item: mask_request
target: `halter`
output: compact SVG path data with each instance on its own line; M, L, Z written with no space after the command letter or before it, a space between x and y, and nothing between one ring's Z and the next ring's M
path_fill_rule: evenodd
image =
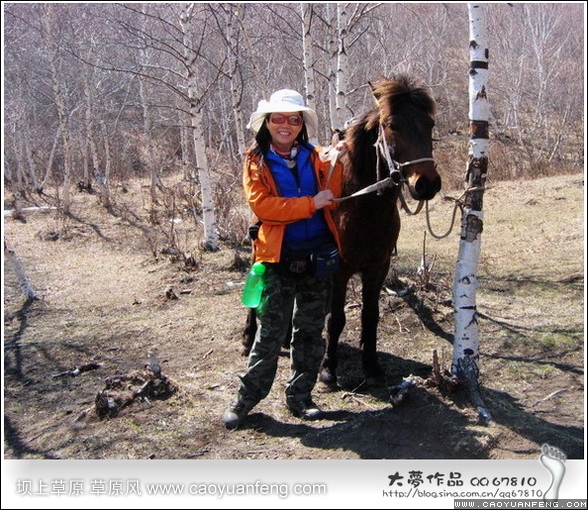
M407 166L427 161L435 162L433 158L421 158L400 163L392 158L390 149L387 142L382 124L380 124L378 137L375 144L377 160L376 165L379 178L380 160L380 156L383 156L389 169L389 176L381 179L375 183L361 189L353 194L343 197L332 199L336 202L340 202L358 196L370 193L375 191L379 193L386 188L393 186L399 186L405 183L406 181L402 174L401 169ZM410 214L416 214L422 209L422 201L420 201L416 212L412 213L407 211ZM404 200L401 200L406 211L408 209ZM338 156L338 151L336 156L332 161L332 167Z

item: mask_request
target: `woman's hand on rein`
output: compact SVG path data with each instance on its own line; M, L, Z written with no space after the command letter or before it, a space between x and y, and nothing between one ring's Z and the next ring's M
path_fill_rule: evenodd
M329 189L321 191L313 197L314 201L315 209L317 210L321 209L326 206L331 204L331 201L335 198L333 192Z

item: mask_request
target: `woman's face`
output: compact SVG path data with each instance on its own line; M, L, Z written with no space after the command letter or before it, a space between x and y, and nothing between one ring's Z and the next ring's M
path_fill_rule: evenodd
M267 126L271 136L272 142L279 150L287 151L291 149L303 126L303 118L301 114L296 112L284 112L282 113L271 113L267 121Z

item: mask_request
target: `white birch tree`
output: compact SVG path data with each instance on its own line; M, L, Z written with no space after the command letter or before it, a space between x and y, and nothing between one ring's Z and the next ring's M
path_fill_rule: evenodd
M99 163L98 152L95 139L94 126L95 113L94 104L94 87L92 77L90 74L91 70L90 66L82 66L83 89L84 93L85 107L84 116L86 140L83 148L85 159L83 167L84 172L83 181L86 186L90 189L93 177L98 177L100 172ZM91 176L88 168L91 164ZM88 160L92 160L90 164Z
M336 3L333 10L328 3L327 8L327 29L332 33L327 42L327 49L331 57L331 65L328 76L331 95L329 105L330 112L331 130L342 129L346 121L349 120L351 109L348 104L349 94L349 59L348 48L361 39L362 31L354 37L350 36L356 28L359 22L366 19L370 12L380 7L382 3L372 4L356 4L351 13L347 12L351 4L341 3Z
M336 30L337 10L333 4L327 3L325 7L326 11L326 21L328 38L325 45L328 56L327 81L329 90L328 99L329 116L331 131L340 126L337 126L336 99L337 94L336 85L336 77L337 47Z
M73 159L69 112L67 111L66 96L67 98L66 85L64 82L65 77L61 67L61 45L56 30L54 16L56 15L54 5L47 5L45 10L43 19L46 36L47 51L50 56L50 64L53 94L53 99L57 111L59 122L59 132L61 133L64 153L63 171L62 202L61 206L62 210L65 214L69 214L71 205L71 196L70 191Z
M155 163L155 156L154 143L152 129L153 126L151 108L147 89L148 85L147 73L151 65L151 57L152 49L147 31L148 19L148 4L142 4L142 17L141 17L142 29L140 32L141 45L139 51L139 60L140 72L138 76L140 101L143 115L143 128L145 147L145 163L150 176L150 184L151 206L150 214L152 222L156 223L156 214L155 205L159 203L157 195L157 188L159 184L159 179L157 167Z
M231 93L231 100L235 123L235 128L238 150L239 155L243 156L246 149L245 135L244 128L245 124L242 106L242 89L237 80L240 63L239 58L239 31L240 27L239 23L234 23L240 15L241 6L229 4L228 9L225 10L226 18L227 48L227 58L229 66L229 74Z
M198 77L196 64L198 56L194 50L190 40L191 36L191 27L194 23L194 2L180 15L180 22L183 38L184 61L186 73L190 117L196 162L200 184L204 230L203 248L210 251L215 251L219 249L218 238L209 165L206 152L202 116L202 101L198 94Z
M104 175L102 181L100 184L100 193L102 205L107 209L111 207L110 194L110 177L112 162L110 144L105 122L101 119L100 125L104 146ZM101 177L97 173L96 178Z
M348 18L346 4L337 3L337 25L336 29L338 45L337 49L336 78L335 113L335 127L342 128L346 119L345 109L347 96L348 60L346 42L348 31Z
M305 90L308 106L314 110L317 111L315 84L312 31L311 32L313 13L313 4L307 3L301 3L302 23L303 63L305 83ZM318 144L318 140L315 136L315 138L309 141L314 144Z
M478 394L479 354L479 343L476 300L476 292L478 285L477 272L480 254L481 236L483 229L483 197L488 165L489 133L488 122L490 113L487 90L489 51L485 23L485 8L483 4L468 3L470 27L469 49L470 53L469 92L470 139L466 175L466 191L462 217L459 251L453 286L453 304L455 315L455 328L453 352L452 372L469 388L473 402L478 407L478 411L486 420L490 418Z
M8 246L5 239L4 244L4 255L13 265L18 280L18 284L25 296L28 302L35 300L40 300L41 298L37 295L25 274L23 266L19 258L14 250Z

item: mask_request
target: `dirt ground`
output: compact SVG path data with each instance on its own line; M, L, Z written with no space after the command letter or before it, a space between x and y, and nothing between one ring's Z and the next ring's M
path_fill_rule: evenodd
M584 175L578 174L529 181L489 183L484 199L485 216L477 298L480 345L480 394L494 421L484 425L464 388L416 386L400 406L391 406L388 389L410 375L430 378L435 352L444 371L451 365L453 325L451 287L459 240L458 227L445 239L426 238L426 255L432 266L428 284L417 276L426 225L424 214L403 217L398 252L386 285L390 289L395 275L407 292L401 296L382 290L378 351L388 379L382 387L366 387L361 371L359 342L360 282L354 279L348 291L348 322L340 344L340 388L333 392L317 384L315 401L326 411L324 420L307 423L291 416L285 407L283 389L288 373L288 351L284 349L272 393L255 408L242 428L228 432L220 418L235 396L247 359L241 355L241 333L247 311L239 301L246 270L233 263L247 259L247 248L225 248L215 253L199 251L190 271L160 252L165 244L157 243L157 258L153 256L154 237L141 206L148 192L140 183L115 196L114 215L99 205L97 196L76 192L70 218L62 218L53 211L25 213L25 221L4 217L4 239L19 259L38 300L24 300L12 262L4 258L4 459L535 459L544 442L560 448L571 460L584 458L585 394L584 355ZM439 233L448 228L453 204L440 198L431 201L431 226ZM154 359L161 365L161 378L145 366ZM52 205L52 198L39 198L36 205Z

